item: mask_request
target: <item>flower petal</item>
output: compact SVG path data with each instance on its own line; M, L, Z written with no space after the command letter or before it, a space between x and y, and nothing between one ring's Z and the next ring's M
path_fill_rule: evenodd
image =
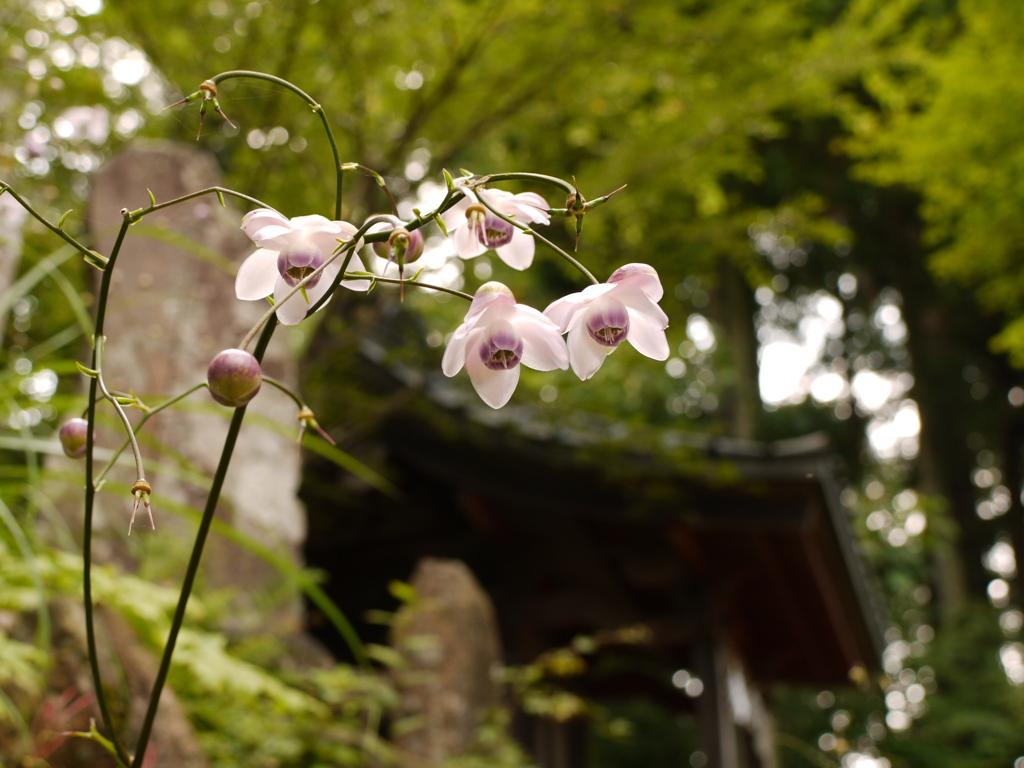
M472 340L474 348L478 348L482 329L475 329L472 323L462 323L450 339L442 360L442 372L449 377L455 376L465 363L467 347Z
M611 284L626 285L638 287L651 299L656 302L663 297L663 288L656 270L649 265L641 263L630 263L614 271L607 282Z
M574 313L579 309L583 300L582 293L574 293L552 302L542 313L547 317L564 333L568 324L572 318Z
M319 230L327 227L331 227L334 223L322 215L316 214L294 217L289 220L289 224L295 229L301 230L304 232Z
M517 304L517 314L513 321L514 327L524 342L524 348L521 363L533 369L544 371L556 369L566 369L569 363L568 352L565 342L557 326L535 309Z
M602 365L610 350L615 349L602 346L592 339L582 320L582 312L573 319L578 321L570 329L567 341L567 345L570 365L579 378L584 381L592 377Z
M302 294L298 292L286 301L282 300L293 290L281 278L275 287L274 296L277 307L276 313L279 321L284 325L296 325L303 320L311 304L305 300Z
M290 228L289 220L284 216L276 211L269 209L257 209L248 213L243 217L241 227L245 234L251 238L264 227L270 226Z
M456 230L452 238L454 244L456 255L464 259L472 258L480 255L487 250L486 246L482 243L473 228L467 225Z
M614 289L614 286L606 284L598 284L589 286L581 292L571 294L555 301L545 309L543 314L553 321L559 327L561 332L565 333L571 322L575 312L588 306L590 302Z
M517 228L513 233L511 241L507 244L496 249L496 252L500 259L513 268L519 270L524 270L532 264L535 250L535 245L533 237L526 234Z
M466 217L465 213L470 204L477 202L468 195L460 200L450 209L441 215L442 220L449 232L459 227L463 226L466 222Z
M539 194L531 192L517 194L512 198L511 203L517 210L521 217L531 222L537 222L548 224L550 221L549 207L546 201Z
M660 319L653 317L648 313L643 313L627 307L630 320L629 330L626 339L640 353L655 360L666 360L669 356L669 346L665 331L666 325L661 323Z
M277 267L278 251L264 249L258 249L242 263L236 276L235 287L237 299L250 300L262 299L272 293L279 275Z
M475 389L485 403L491 407L497 409L505 405L511 397L518 383L520 375L520 365L507 369L491 369L486 366L475 348L471 347L466 358L466 368Z
M631 285L618 283L614 296L628 308L639 314L643 314L655 322L660 324L662 328L667 328L669 320L667 314L649 296L639 285Z

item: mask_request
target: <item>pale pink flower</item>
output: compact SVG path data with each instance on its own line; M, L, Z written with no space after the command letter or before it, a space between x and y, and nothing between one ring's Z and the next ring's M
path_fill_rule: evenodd
M506 216L526 226L534 223L549 224L550 216L547 203L540 195L530 192L513 195L507 191L495 189L466 191L466 196L442 216L446 226L452 234L456 253L460 257L466 259L480 255L491 249L508 265L518 270L524 270L532 264L535 248L534 238L498 217L481 204L480 199Z
M666 360L670 353L665 331L669 319L657 303L663 295L663 289L656 271L647 264L628 264L615 271L606 283L587 287L582 291L555 301L543 313L563 331L568 333L567 345L571 367L581 380L589 379L600 368L608 354L614 351L623 340L627 340L642 354L656 360Z
M339 247L342 241L351 240L358 230L348 222L331 221L320 215L312 215L289 218L269 209L257 209L245 215L241 228L259 248L241 264L235 284L237 298L247 300L258 300L273 294L279 321L286 326L301 322L310 307L326 292L339 272L345 257L341 255L286 302L281 302L302 279L326 263ZM353 290L367 290L371 284L368 280L348 280L340 284ZM350 271L365 271L363 264L354 253L348 266Z
M556 325L534 308L516 303L511 291L500 282L487 282L478 289L463 323L457 328L448 344L442 362L442 371L451 378L464 366L479 396L492 408L500 408L508 402L517 385L520 374L519 363L537 370L567 369L569 361L566 345Z

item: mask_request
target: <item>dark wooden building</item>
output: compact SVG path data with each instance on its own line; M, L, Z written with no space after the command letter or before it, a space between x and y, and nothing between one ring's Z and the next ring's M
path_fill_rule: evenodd
M507 664L522 664L579 636L642 626L644 642L606 650L589 671L572 682L578 692L600 700L640 696L694 719L706 765L712 768L770 768L775 765L770 713L761 694L779 682L829 687L851 684L851 677L865 679L878 666L884 630L838 494L833 458L819 436L765 445L663 432L640 450L636 440L610 440L607 427L573 431L534 423L514 407L498 413L452 402L442 390L431 398L418 393L376 424L369 446L403 493L399 500L342 481L306 486L311 524L307 555L310 565L329 571L332 595L352 618L389 605L388 582L408 578L418 560L427 556L459 559L470 568L494 603ZM587 764L586 724L525 719L518 726L523 743L544 768L581 768Z

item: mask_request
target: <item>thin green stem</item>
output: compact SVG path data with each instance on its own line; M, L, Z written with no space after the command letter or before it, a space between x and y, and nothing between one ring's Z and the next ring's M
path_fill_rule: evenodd
M388 187L382 175L375 171L367 167L357 163L346 163L343 167L344 170L353 170L374 178L378 185L385 193L388 198L393 212L397 218L398 212L398 205L392 193Z
M292 389L285 384L271 377L263 375L261 381L274 387L289 397L296 405L300 410L308 406L304 403L301 399Z
M95 350L93 360L94 364L95 378L104 397L111 403L122 422L131 446L136 466L137 480L145 480L145 476L142 457L131 423L118 400L108 390L103 379L102 364L102 349L104 342L104 337L98 336L94 337Z
M92 556L91 549L96 490L93 479L94 465L94 437L98 383L97 377L92 377L90 381L87 414L88 429L85 473L86 477L83 529L83 598L86 622L87 650L94 688L103 721L110 732L110 738L120 760L127 765L130 759L116 735L102 683L97 653L91 579ZM123 220L109 259L103 271L98 298L94 340L102 337L112 275L116 261L131 221L126 209L122 212ZM92 364L94 369L100 363L98 345L94 344Z
M411 279L388 278L375 275L367 278L377 282L392 284L400 284L416 286L435 291L445 293L465 299L471 302L474 297L464 292ZM359 279L365 276L348 273L345 279Z
M186 609L198 570L204 547L214 516L246 410L246 405L236 409L229 426L220 460L214 476L182 585L178 603L172 621L168 637L151 693L145 717L141 728L134 759L131 763L131 768L137 768L142 765L161 696L169 670L178 635L183 623ZM254 353L258 361L262 359L277 324L273 317L266 323Z
M540 174L524 172L506 172L508 173L489 174L482 176L474 176L469 183L472 187L495 181L522 180L533 181L537 181L559 187L568 193L575 195L577 191L575 187L572 183L556 177Z
M150 206L129 212L131 223L135 223L148 214L207 194L216 194L219 199L225 194L254 204L259 207L274 210L273 207L251 196L223 187L213 186L161 203L152 202Z
M139 432L150 418L167 408L181 401L196 391L208 386L206 381L195 385L179 395L155 407L144 407L144 414L135 426L135 431ZM130 438L126 438L124 442L117 448L105 467L95 480L97 492L101 488L105 477L123 452L131 443Z
M599 280L577 260L565 251L543 236L538 233L532 228L518 222L497 210L486 201L481 194L476 197L481 204L497 217L517 228L545 244L582 273L594 284L600 284Z
M0 181L0 195L5 193L9 194L31 215L52 232L60 237L84 255L89 256L94 255L94 252L87 248L76 239L63 230L60 224L54 225L38 212L6 182Z
M220 73L209 80L216 85L231 79L240 78L248 78L266 81L279 85L289 90L307 102L312 109L319 117L324 128L334 156L336 172L336 195L334 215L334 220L341 220L341 215L343 184L343 168L337 143L323 107L305 91L286 80L269 74L254 71L240 70L235 70Z

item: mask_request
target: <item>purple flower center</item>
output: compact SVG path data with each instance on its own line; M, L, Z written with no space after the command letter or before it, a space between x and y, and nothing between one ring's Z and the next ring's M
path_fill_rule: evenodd
M625 306L619 301L613 298L606 298L602 301L596 302L586 314L586 326L592 338L600 345L612 348L617 347L627 336L629 328L629 317Z
M474 204L467 209L467 219L471 230L486 248L493 249L506 245L511 241L515 229L513 225L492 213L482 206Z
M493 249L506 245L511 241L514 231L513 225L501 219L493 214L489 213L484 220L482 229L478 232L482 243L488 248Z
M492 370L508 370L519 364L523 351L523 341L507 321L498 321L493 324L479 347L480 357L486 367Z
M323 265L325 260L319 249L304 240L290 245L287 249L279 253L277 267L281 276L289 286L294 287L311 273ZM317 275L308 282L305 287L310 290L319 282L321 275Z

